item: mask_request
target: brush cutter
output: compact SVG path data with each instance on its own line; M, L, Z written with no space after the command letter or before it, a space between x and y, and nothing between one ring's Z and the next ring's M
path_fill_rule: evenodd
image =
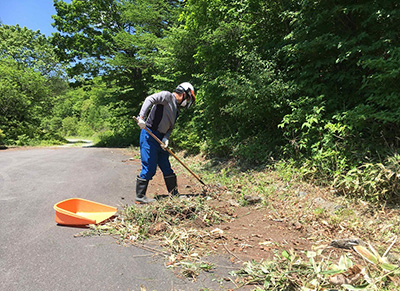
M202 181L198 175L197 175L185 164L167 147L165 147L165 144L156 136L146 127L144 129L164 148L177 160L180 164L196 178L203 186L206 186L206 184ZM133 118L137 123L138 121L138 120L134 115Z

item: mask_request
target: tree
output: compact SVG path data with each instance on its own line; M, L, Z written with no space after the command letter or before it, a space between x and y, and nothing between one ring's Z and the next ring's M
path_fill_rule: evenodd
M0 58L7 57L11 57L18 63L33 69L48 77L60 77L62 74L62 69L59 64L53 47L45 36L38 31L33 31L25 27L21 28L18 24L16 26L0 25Z
M52 42L57 48L57 53L65 63L69 64L69 75L78 80L77 85L81 85L88 81L92 83L95 77L101 75L102 79L108 86L117 87L107 105L114 116L114 122L111 126L113 132L124 136L118 140L124 139L132 141L127 129L132 122L130 117L138 112L141 104L146 96L166 84L171 85L171 79L166 78L165 65L168 60L163 56L168 55L166 42L169 30L177 20L182 2L158 0L144 1L139 0L111 1L96 0L90 1L76 0L70 3L59 0L54 1L57 14L53 16L55 21L54 25L60 32L53 35ZM176 85L175 79L172 84Z
M196 131L198 140L192 143L199 145L201 139L205 140L205 149L214 154L240 156L251 160L264 161L270 158L264 152L277 151L277 147L282 141L279 125L283 116L288 112L288 106L285 102L292 90L290 83L282 79L281 70L271 52L288 30L287 21L280 16L282 3L290 1L279 1L280 5L274 2L256 1L210 1L195 0L188 1L182 16L185 25L174 34L184 39L188 46L180 49L176 47L174 56L187 55L188 62L186 75L195 75L199 91L198 110L194 113L196 120L191 128L185 125L182 129L189 128L185 133Z
M39 139L50 133L42 131L41 122L46 116L51 114L51 111L54 104L54 99L56 94L66 90L65 80L62 79L62 69L58 62L52 46L46 38L38 31L35 32L26 28L21 28L17 26L0 25L0 123L0 127L5 135L5 140L9 143L15 143L19 141L25 143L32 139Z
M291 30L277 54L281 56L281 61L288 69L285 77L296 82L299 92L290 99L291 113L286 116L282 124L288 137L295 141L287 146L293 149L292 153L299 150L304 155L317 157L322 160L335 162L343 158L358 163L365 157L369 159L378 158L386 152L399 147L400 123L399 63L398 50L400 40L397 25L400 15L399 3L392 1L380 2L372 0L360 4L347 1L336 1L332 2L316 1L300 7L291 13L296 16L293 20Z
M40 133L39 125L40 127L42 117L48 113L49 105L46 101L46 97L50 96L50 91L46 84L46 80L39 72L35 71L31 68L27 68L11 58L0 58L0 129L5 133L5 140L9 143L15 143L18 139L22 138L26 139L33 138Z
M52 16L54 20L53 26L60 32L53 33L52 42L61 61L69 64L69 68L68 72L71 77L82 76L95 76L108 69L106 59L112 57L114 48L113 39L113 35L123 28L120 18L119 5L117 1L111 0L96 0L90 1L78 0L68 3L61 0L54 0L54 4L57 14Z
M159 50L159 44L168 29L179 15L176 11L180 5L180 1L170 1L154 0L148 1L126 0L122 1L110 0L96 0L90 1L78 0L68 3L61 0L55 0L54 3L57 13L54 17L54 25L59 32L54 34L52 41L57 48L57 52L63 61L70 64L69 73L71 77L82 76L89 78L99 75L108 76L108 79L117 81L117 85L133 87L140 93L140 88L146 89L145 79L151 79L152 74L154 74L155 58Z

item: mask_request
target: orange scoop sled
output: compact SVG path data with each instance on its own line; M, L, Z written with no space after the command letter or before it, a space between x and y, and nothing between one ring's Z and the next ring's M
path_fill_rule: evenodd
M117 212L117 208L103 204L88 200L80 198L71 198L57 203L54 205L55 213L55 220L58 224L65 225L71 225L75 226L93 224L97 224L111 217Z

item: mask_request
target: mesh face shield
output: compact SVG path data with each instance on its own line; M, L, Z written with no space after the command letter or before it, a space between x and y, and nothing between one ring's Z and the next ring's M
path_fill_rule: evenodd
M193 86L189 83L187 82L185 82L181 84L175 89L175 92L182 94L183 94L183 99L181 103L180 104L181 107L184 107L189 108L195 101L195 95Z
M190 89L188 89L185 93L184 95L186 96L184 100L188 104L185 104L186 108L189 108L195 101L194 92Z

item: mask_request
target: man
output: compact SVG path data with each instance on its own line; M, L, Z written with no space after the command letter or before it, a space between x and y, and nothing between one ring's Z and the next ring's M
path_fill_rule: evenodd
M140 149L142 168L141 172L136 181L136 203L149 203L155 200L146 197L146 193L149 181L152 179L156 172L157 166L159 166L163 174L167 189L170 194L178 196L177 183L176 175L172 169L169 160L169 154L165 149L169 143L169 138L178 116L181 107L189 108L195 101L194 87L189 82L185 82L177 86L173 93L166 91L160 92L147 97L142 106L138 118L138 124L141 129L140 142ZM146 127L163 142L165 148L161 147L159 143L144 129ZM150 109L147 119L145 118Z

